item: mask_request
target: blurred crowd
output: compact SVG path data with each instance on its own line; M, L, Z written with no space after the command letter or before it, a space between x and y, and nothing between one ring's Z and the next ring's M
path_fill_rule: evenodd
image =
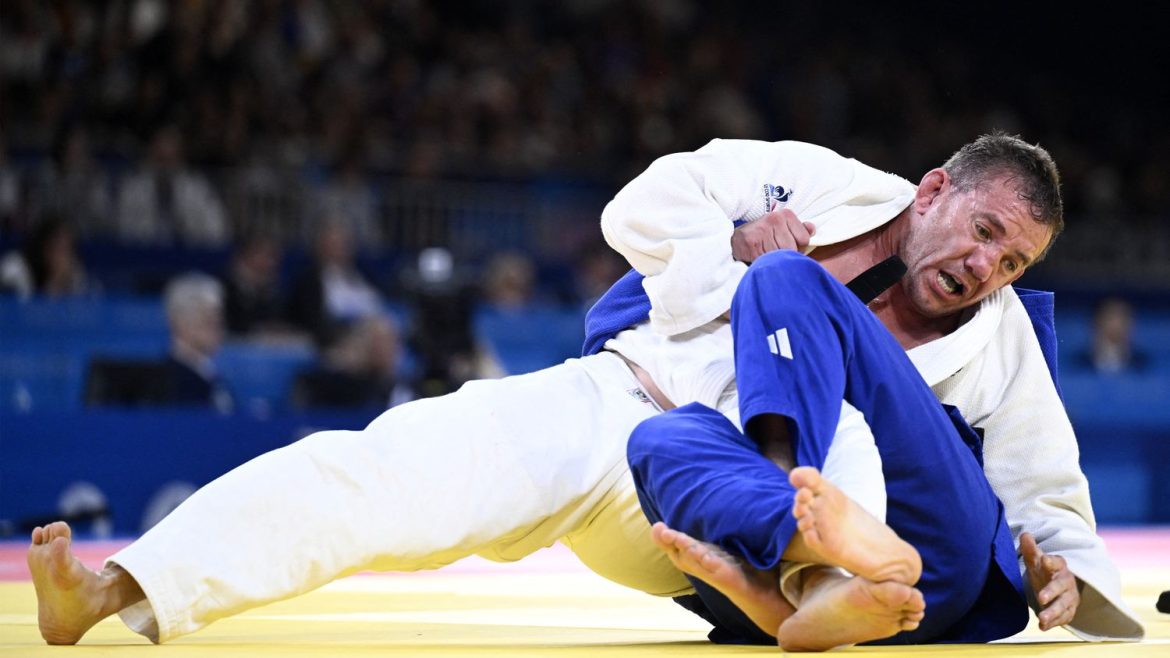
M426 377L431 391L492 372L454 308L485 300L508 312L544 295L575 304L589 304L625 267L600 241L594 222L603 200L660 154L697 148L713 138L805 139L913 179L978 134L994 129L1016 132L1049 148L1061 166L1070 225L1069 261L1098 252L1115 261L1170 263L1165 217L1170 203L1170 130L1166 84L1127 84L1126 79L1160 80L1157 27L1132 12L1107 12L1088 25L1072 12L1048 14L1043 7L1019 6L1002 15L980 3L946 3L936 12L907 11L894 17L883 4L703 3L696 0L466 0L458 3L415 0L6 0L0 4L0 246L0 286L21 296L87 294L102 287L77 255L80 242L231 253L214 282L177 288L218 300L227 335L298 333L320 350L323 373L298 384L297 395L308 398L347 388L338 372L385 397L404 394L391 377L399 344L421 355L461 354ZM579 214L557 225L529 212L519 231L540 251L566 258L570 282L553 292L540 285L537 259L496 245L479 250L475 272L460 271L465 253L437 223L430 199L438 199L451 217L484 224L473 240L507 232L480 207L503 187L454 203L458 183L535 181L592 186L597 204L571 204ZM404 278L360 271L354 251L404 249L412 261ZM442 338L413 333L383 314L388 294L401 296L426 323L456 328ZM310 255L299 270L282 278L281 261L290 248ZM208 368L186 341L171 351L198 373ZM425 190L424 201L401 199L400 180ZM362 364L369 353L379 354L374 372ZM1081 216L1094 228L1076 237ZM548 226L538 237L524 226ZM406 224L419 234L407 245Z
M472 0L467 2L278 0L8 0L0 5L0 124L10 161L0 161L0 214L11 226L41 209L21 206L19 185L64 191L36 202L78 209L71 221L131 240L181 238L198 243L221 243L244 218L228 217L203 172L229 167L258 185L287 177L319 187L322 210L346 215L359 232L376 233L365 174L374 170L408 177L487 178L559 175L620 183L660 154L696 148L713 137L794 138L821 143L888 170L912 176L938 163L960 144L993 127L1016 131L1049 147L1063 167L1069 210L1144 215L1165 214L1170 188L1162 182L1170 164L1170 128L1155 119L1165 108L1166 90L1124 84L1114 67L1123 62L1129 79L1158 74L1138 16L1129 14L1114 32L1108 16L1094 17L1091 53L1080 47L1087 28L1072 12L1049 16L1042 8L1016 8L1005 16L987 15L995 8L949 2L943 15L890 16L882 5L815 8L807 3L702 3L691 0ZM16 162L40 165L31 180L12 181ZM99 180L110 172L125 174L116 190Z

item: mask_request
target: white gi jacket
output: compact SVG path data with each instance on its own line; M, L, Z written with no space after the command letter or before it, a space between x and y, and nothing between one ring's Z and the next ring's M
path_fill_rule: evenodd
M891 220L911 203L916 187L898 176L885 173L821 147L805 143L715 140L695 152L664 156L621 190L601 215L605 240L645 276L644 285L651 301L650 324L659 334L676 335L696 328L725 313L747 265L733 260L730 243L734 220L750 221L784 206L818 227L809 247L833 244L869 231ZM1084 640L1141 640L1145 629L1121 599L1119 574L1096 533L1087 481L1079 467L1079 453L1073 430L1053 384L1025 309L1010 286L987 297L973 318L950 335L912 350L909 356L941 401L958 407L971 425L985 429L985 475L1003 503L1014 537L1030 531L1043 551L1064 557L1084 587L1076 617L1067 627ZM1036 598L1024 578L1032 606Z

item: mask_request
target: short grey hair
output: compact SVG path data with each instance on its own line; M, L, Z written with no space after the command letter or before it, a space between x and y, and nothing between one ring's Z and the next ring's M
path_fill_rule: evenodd
M193 313L205 312L211 306L222 307L224 294L222 284L214 277L198 272L190 272L174 278L167 284L164 294L164 307L168 320L173 321Z

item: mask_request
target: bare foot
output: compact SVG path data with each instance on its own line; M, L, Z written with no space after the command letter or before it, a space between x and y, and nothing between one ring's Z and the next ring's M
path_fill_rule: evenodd
M780 625L778 635L779 644L786 651L820 651L889 637L899 632L916 629L924 616L925 602L920 591L907 585L890 581L875 583L859 576L848 577L837 573L822 571L818 582L808 581L798 611Z
M74 644L99 621L136 601L127 599L137 593L137 601L142 599L141 590L125 571L106 570L99 574L85 567L70 551L71 531L65 522L56 522L47 526L34 528L27 558L38 601L38 621L42 636L49 645ZM127 587L127 579L133 587Z
M774 637L781 623L793 613L794 609L779 591L778 576L775 570L761 571L742 560L724 551L716 545L696 540L681 531L673 530L660 521L652 526L652 537L655 543L681 571L706 582L725 596L742 611L762 630Z
M789 478L792 485L798 489L793 506L793 511L804 544L820 557L819 562L840 567L854 574L875 582L892 581L908 585L914 585L921 576L922 566L920 555L914 547L897 536L892 529L868 513L812 467L799 467L791 471Z

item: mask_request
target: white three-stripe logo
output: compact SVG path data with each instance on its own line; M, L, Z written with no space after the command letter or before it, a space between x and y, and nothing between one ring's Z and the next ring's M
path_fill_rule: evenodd
M766 337L769 347L771 353L789 359L793 359L793 355L787 329L783 328Z

